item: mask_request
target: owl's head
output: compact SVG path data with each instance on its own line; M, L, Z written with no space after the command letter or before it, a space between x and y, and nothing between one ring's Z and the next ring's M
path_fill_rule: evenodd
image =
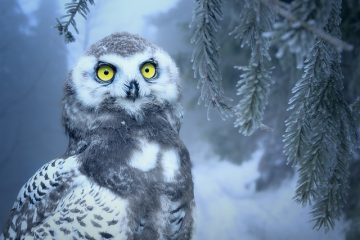
M179 87L179 74L176 65L170 56L157 46L138 36L127 33L116 33L107 37L92 45L88 51L78 61L71 74L69 82L76 98L82 105L96 110L106 105L110 105L114 109L118 108L124 110L130 114L138 114L145 106L154 105L175 104L179 99L180 94Z

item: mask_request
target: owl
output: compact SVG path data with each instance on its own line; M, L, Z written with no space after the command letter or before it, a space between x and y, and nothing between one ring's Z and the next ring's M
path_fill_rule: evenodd
M127 33L115 33L93 44L78 61L65 83L63 103L63 124L69 137L68 149L63 157L49 162L39 169L21 189L3 231L2 239L185 239L190 239L192 234L194 199L190 157L188 151L179 137L179 129L182 116L182 112L179 100L181 95L179 74L176 65L170 56L157 46L138 36Z

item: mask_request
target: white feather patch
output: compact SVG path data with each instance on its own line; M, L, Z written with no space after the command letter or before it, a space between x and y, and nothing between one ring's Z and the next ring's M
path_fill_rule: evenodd
M101 85L93 79L94 74L94 68L98 60L93 56L83 56L78 62L74 69L72 74L73 78L73 82L75 87L78 98L84 105L91 106L97 106L104 100L104 96L106 91L106 88L101 87Z
M130 166L131 166L140 170L144 171L148 171L156 167L157 158L159 153L160 147L157 143L146 141L148 140L142 139L140 141L140 150L135 151L131 157L130 162Z
M15 239L16 236L16 232L11 228L9 228L9 237Z
M173 181L176 175L179 170L180 166L180 161L178 153L174 150L175 149L165 150L162 156L161 162L163 170L164 180L168 182Z
M21 229L22 231L26 230L27 226L27 222L26 221L22 221L21 224Z

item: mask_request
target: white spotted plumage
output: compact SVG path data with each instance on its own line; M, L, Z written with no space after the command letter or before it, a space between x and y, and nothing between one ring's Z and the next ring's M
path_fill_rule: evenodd
M25 184L21 189L11 211L11 219L10 223L5 231L8 231L8 239L19 239L24 234L32 230L31 227L38 221L39 215L46 217L50 216L51 212L39 212L37 208L41 205L45 208L53 203L49 198L51 193L56 192L59 187L66 182L71 183L71 188L75 187L77 183L75 180L79 175L78 163L75 156L64 159L62 158L53 160L41 167ZM27 211L27 215L23 213Z
M36 202L42 201L44 197L48 193L57 188L62 181L68 177L75 176L79 174L78 168L78 164L75 157L70 157L66 159L56 159L42 166L24 185L19 192L17 199L14 204L13 208L19 210L27 200L30 202L30 207L34 206Z
M32 229L31 233L26 235L24 239L32 239L35 237L39 239L102 239L126 239L127 230L127 222L126 211L128 202L105 188L99 186L83 176L79 176L77 180L78 184L64 196L58 204L52 215L45 219L42 224Z
M31 219L21 219L25 217L18 214L13 215L12 220L12 225L8 228L9 235L9 239L18 239L17 226L26 234L19 239L73 239L73 237L80 239L103 239L101 238L125 239L127 231L126 210L128 202L105 188L99 186L88 178L80 173L79 169L79 165L76 157L70 157L66 159L56 159L46 164L37 171L22 188L12 210L21 212L21 208L26 207L35 211ZM35 223L37 218L36 207L40 204L46 205L46 201L50 201L49 194L62 184L65 181L70 181L71 183L58 201L53 211L47 215L41 223L35 227L27 229L27 222ZM25 202L29 205L24 206Z
M182 115L181 107L179 103L180 93L179 73L175 63L168 54L153 44L138 36L125 33L115 33L94 44L79 60L65 83L63 105L63 123L69 138L68 148L63 158L56 159L46 164L37 171L21 189L0 239L12 240L19 239L100 239L189 240L192 235L192 210L194 205L193 186L189 153L179 137L179 131ZM99 78L98 71L104 64L113 71L113 77L105 81ZM141 71L146 64L150 64L155 72L151 78Z

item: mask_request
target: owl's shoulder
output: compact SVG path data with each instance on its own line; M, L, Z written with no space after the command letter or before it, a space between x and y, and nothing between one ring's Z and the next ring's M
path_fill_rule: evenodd
M76 155L71 157L55 159L43 165L22 187L19 192L16 200L11 210L9 219L5 227L4 234L6 238L16 238L31 230L35 226L41 222L52 213L60 199L64 196L65 192L72 187L75 182L74 181L79 174L79 166Z

